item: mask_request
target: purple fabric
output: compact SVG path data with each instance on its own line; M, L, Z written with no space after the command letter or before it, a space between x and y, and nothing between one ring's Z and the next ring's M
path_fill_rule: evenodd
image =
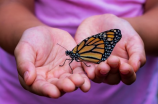
M142 14L143 10L142 5L145 1L146 0L98 0L100 1L92 0L36 0L36 14L39 19L46 24L50 26L63 29L74 35L76 29L81 22L82 21L86 18L95 15L108 13L112 13L118 16L129 17L137 16Z
M18 75L16 67L16 63L14 57L8 54L0 48L0 104L75 104L132 104L157 104L156 93L157 93L158 83L157 78L158 80L158 59L153 57L148 57L146 65L137 72L137 80L133 84L129 86L122 83L115 85L99 84L91 82L92 86L89 92L84 93L78 89L74 92L68 93L60 98L59 99L55 99L43 97L33 94L23 89L20 84L18 80ZM118 16L125 17L133 17L143 14L142 5L146 0L36 0L36 14L39 19L46 24L50 26L63 29L74 35L77 28L81 21L86 18L90 16L99 14L112 13Z

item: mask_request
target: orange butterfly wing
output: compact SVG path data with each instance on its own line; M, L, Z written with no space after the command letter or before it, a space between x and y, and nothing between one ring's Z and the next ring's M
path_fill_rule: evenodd
M77 53L79 54L78 59L78 60L82 61L86 61L98 64L101 62L106 60L110 55L115 45L121 38L122 37L121 32L119 29L114 29L112 30L107 31L97 34L98 35L94 35L85 39L72 50L73 53Z

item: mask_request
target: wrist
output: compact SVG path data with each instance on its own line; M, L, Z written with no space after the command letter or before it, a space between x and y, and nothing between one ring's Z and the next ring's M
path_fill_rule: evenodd
M130 23L130 24L137 33L140 34L141 31L140 30L138 18L140 17L134 17L132 18L122 18L125 20Z

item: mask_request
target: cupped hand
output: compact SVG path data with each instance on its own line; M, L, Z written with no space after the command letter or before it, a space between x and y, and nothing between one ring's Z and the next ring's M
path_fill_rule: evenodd
M15 50L15 55L17 63L17 66L19 74L19 79L22 86L26 89L36 94L49 97L56 98L60 97L62 95L67 92L71 92L75 90L79 87L82 91L87 92L90 88L90 83L88 78L84 73L83 69L81 68L81 64L74 61L71 65L71 66L73 70L73 75L69 66L69 61L66 61L65 65L61 67L58 65L62 65L66 59L70 57L66 57L65 52L66 50L60 46L67 48L65 49L72 50L76 45L76 43L69 33L66 32L62 30L45 26L37 26L39 27L34 27L26 30L23 34ZM56 45L58 44L57 43L61 45L62 46Z
M122 38L116 45L110 57L105 61L99 64L88 63L86 63L92 67L88 67L83 64L84 69L87 74L89 78L96 82L100 83L102 82L110 84L117 84L121 81L128 85L128 84L132 84L136 79L136 72L141 66L145 64L146 59L145 56L144 45L142 40L138 34L129 23L125 20L115 16L116 15L109 14L105 14L103 15L99 15L90 17L84 20L80 25L76 33L75 38L76 42L78 43L82 41L84 39L88 37L110 29L120 29L122 34Z

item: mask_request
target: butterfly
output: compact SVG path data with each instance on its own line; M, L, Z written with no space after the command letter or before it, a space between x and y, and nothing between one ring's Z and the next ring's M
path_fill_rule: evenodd
M69 66L70 66L72 72L73 74L73 71L70 64L71 64L73 60L76 60L78 62L83 62L88 68L89 66L83 61L91 62L97 64L98 64L104 61L109 57L113 50L117 42L122 38L121 31L122 30L116 29L110 29L112 30L105 31L89 37L80 42L77 46L72 49L72 51L65 51L66 56L70 56L70 59L65 59L64 64L59 66L63 66L65 64L66 60L70 60Z

